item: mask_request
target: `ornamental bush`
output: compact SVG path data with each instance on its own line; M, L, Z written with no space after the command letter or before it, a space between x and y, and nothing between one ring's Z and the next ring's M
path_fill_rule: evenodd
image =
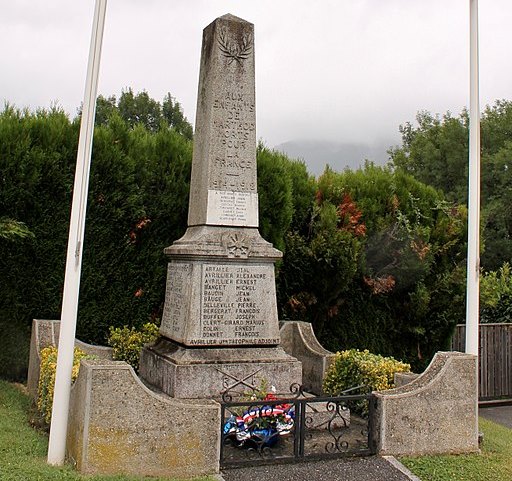
M40 374L38 386L38 392L37 407L45 422L49 425L51 420L55 381L58 350L54 345L41 350L40 356L41 360L40 367ZM88 355L79 348L75 347L72 372L72 381L75 381L79 373L80 363L81 359L91 359L95 356Z
M155 341L159 335L158 326L153 323L145 323L140 330L133 327L123 326L122 328L110 326L110 333L108 339L108 343L113 349L113 359L127 362L138 372L141 351L144 345Z
M386 390L394 387L394 373L399 372L409 372L411 368L409 364L398 361L391 357L385 357L371 353L367 350L350 349L336 353L334 360L327 371L323 383L323 388L326 393L330 395L340 395L343 391L356 386L366 386L376 391Z
M505 262L497 271L491 271L480 274L480 323L508 323L512 322L512 269L509 263Z

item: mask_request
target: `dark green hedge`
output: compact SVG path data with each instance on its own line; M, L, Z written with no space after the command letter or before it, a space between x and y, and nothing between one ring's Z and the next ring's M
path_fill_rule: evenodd
M77 332L77 336L87 342L105 344L109 326L137 326L160 317L164 301L166 261L162 250L181 236L186 228L192 143L187 137L164 125L157 132L150 131L141 125L131 126L113 111L108 121L96 127L91 168ZM0 298L0 325L7 341L0 353L0 376L19 379L24 376L30 323L33 318L60 319L61 301L71 200L79 127L78 120L70 121L65 114L57 110L29 113L7 108L0 116L0 218L10 218L25 223L34 237L15 240L0 238L0 272L2 283ZM258 150L262 234L281 248L296 211L310 202L309 177L303 164L292 162L285 157L260 146ZM300 186L301 195L292 196L294 185ZM294 165L293 175L287 173L289 165ZM302 204L296 208L294 198Z

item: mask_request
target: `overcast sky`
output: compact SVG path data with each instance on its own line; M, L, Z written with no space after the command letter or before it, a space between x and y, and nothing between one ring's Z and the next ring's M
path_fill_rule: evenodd
M194 121L202 29L218 16L230 13L255 23L257 134L269 147L292 140L314 139L341 142L399 142L398 125L413 120L418 110L459 113L469 102L469 0L126 0L108 0L99 87L102 95L120 94L122 88L145 89L154 99L161 100L168 91L180 101L189 120ZM82 101L94 6L94 0L3 0L0 18L0 98L19 107L47 107L56 102L73 116ZM482 106L500 98L512 99L512 0L480 0L480 92Z

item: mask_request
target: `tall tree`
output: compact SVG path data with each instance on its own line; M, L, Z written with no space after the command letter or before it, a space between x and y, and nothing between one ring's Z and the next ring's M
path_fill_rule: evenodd
M144 125L149 131L156 132L159 128L162 117L161 107L159 102L151 98L145 90L136 94L135 95L130 87L128 90L123 91L119 99L118 108L122 118L132 127L138 124Z
M164 99L162 105L162 115L164 120L166 120L170 127L175 128L180 133L190 140L192 140L193 134L193 130L191 125L184 116L183 110L179 102L168 92Z
M193 137L193 129L184 114L181 104L168 92L161 103L150 97L148 93L144 90L135 94L132 89L128 88L122 92L118 100L115 95L105 97L99 94L96 105L96 125L106 125L114 113L118 114L132 129L137 125L143 125L149 132L156 132L163 128L172 128L190 141Z
M417 117L417 128L409 122L399 128L402 134L402 146L390 150L391 164L397 169L412 175L417 179L443 191L448 199L461 203L467 203L468 161L468 113L464 110L457 118L448 113L441 117L425 112L420 112ZM483 226L483 243L484 251L481 258L482 266L488 270L494 270L512 258L512 181L511 177L512 131L512 101L499 100L492 106L487 106L483 112L481 123L481 163L482 183L481 198Z

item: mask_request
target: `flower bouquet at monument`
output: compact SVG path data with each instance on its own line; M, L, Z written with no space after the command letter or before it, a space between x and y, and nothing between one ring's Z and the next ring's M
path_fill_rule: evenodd
M281 403L276 395L274 386L272 386L271 392L265 393L262 397L262 390L256 390L249 396L249 400L252 404L239 415L233 414L226 421L223 428L223 436L236 446L256 449L261 450L262 448L274 446L280 438L289 435L293 429L295 412L293 404Z

